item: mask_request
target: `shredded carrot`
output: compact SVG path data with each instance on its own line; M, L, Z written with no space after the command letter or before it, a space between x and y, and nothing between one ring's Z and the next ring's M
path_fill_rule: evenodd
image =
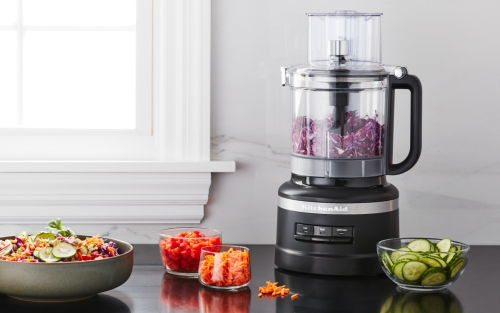
M291 296L291 300L293 300L297 298L298 298L298 294L295 294Z
M250 270L249 253L238 250L235 251L231 249L226 252L210 254L205 256L205 260L202 261L200 271L200 279L205 283L209 285L224 286L240 286L245 284L250 281L251 275Z
M278 286L277 287L278 282L272 283L269 281L267 281L267 286L259 287L259 292L258 297L260 298L265 295L269 298L281 297L283 298L287 296L289 292L289 288L286 288L286 285ZM296 294L292 296L292 300L297 298L299 294Z
M115 254L113 250L114 249L112 249L108 247L107 250L113 255L111 256L115 256Z

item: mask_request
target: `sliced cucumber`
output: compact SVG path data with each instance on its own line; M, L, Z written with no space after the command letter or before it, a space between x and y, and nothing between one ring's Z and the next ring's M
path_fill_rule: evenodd
M447 264L451 264L453 260L454 260L457 255L456 253L450 253L455 251L457 250L456 247L452 247L451 246L450 251L447 256L446 261Z
M432 243L429 241L425 239L416 239L409 243L407 247L412 251L417 252L431 252L431 247Z
M443 268L447 267L447 263L442 259L438 256L431 256L433 255L429 256L429 257L434 259L440 263Z
M456 248L455 252L456 251L460 251L462 250L462 246L461 245L457 245ZM457 255L459 258L462 254L462 252L458 252Z
M53 256L52 252L53 248L51 247L43 247L39 252L39 257L42 261L47 262L57 262L61 259L54 256Z
M450 239L446 238L441 240L436 244L437 249L438 247L439 252L449 252L450 249L452 244ZM445 253L441 253L441 257L443 258L447 255Z
M391 259L393 263L396 263L398 258L402 255L405 254L407 254L407 251L412 251L408 248L404 247L399 249L397 250L399 251L395 251L391 253Z
M39 258L39 252L41 252L36 250L33 252L33 256L36 256L34 257Z
M11 252L13 248L13 244L9 241L7 241L7 245L3 247L3 248L0 252L0 257L7 255Z
M431 244L431 248L430 252L435 252L436 250L436 248L434 244L432 242Z
M27 237L27 233L23 231L24 232L22 232L15 237L22 239L23 239Z
M459 259L459 260L451 265L449 270L450 274L450 278L453 278L459 271L463 266L464 263L464 259Z
M35 237L35 241L34 241L35 243L38 238L42 239L46 239L53 240L55 239L55 235L51 233L42 233L40 234Z
M382 262L388 271L392 274L392 267L389 262L390 260L387 253L385 252L381 255Z
M429 268L429 269L425 271L422 275L422 283L421 281L422 286L434 286L442 284L446 281L447 277L447 272L445 269L441 268Z
M88 255L88 250L83 244L80 248L80 251L82 255ZM388 258L390 261L390 259L386 252L384 252L385 254ZM391 266L392 268L392 263Z
M395 263L393 267L392 271L397 278L402 281L406 280L404 279L402 271L404 266L407 262L398 262L400 263Z
M419 257L417 255L413 254L404 254L400 256L397 260L397 262L401 261L402 260L407 260L412 261L410 260L415 260L415 261L419 259Z
M418 260L420 261L427 264L428 266L433 267L437 267L441 268L443 267L441 263L436 259L431 257L423 257Z
M71 257L76 254L76 248L71 245L72 244L64 243L58 243L52 250L52 255L57 258L67 258Z
M415 282L419 280L425 271L429 268L428 265L422 262L416 261L409 261L404 265L402 270L403 276L405 281L410 282Z

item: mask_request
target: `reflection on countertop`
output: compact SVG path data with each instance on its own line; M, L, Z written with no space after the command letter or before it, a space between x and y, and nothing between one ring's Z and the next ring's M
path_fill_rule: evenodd
M424 313L464 313L463 307L458 299L451 291L447 290L436 293L428 293L406 292L399 289L392 294L388 296L382 304L379 313L417 313L419 312Z
M381 301L394 291L395 286L384 274L370 277L346 276L333 276L311 275L292 272L277 268L274 272L276 281L290 289L290 293L299 294L299 296L296 300L290 301L290 299L278 299L277 303L276 312L293 312L297 313L330 312L355 313L378 312Z
M247 287L234 291L217 290L202 286L197 279L178 277L165 273L162 280L160 298L162 313L171 312L192 312L215 313L246 313L250 312L251 290Z
M4 295L0 295L0 312L23 312L51 313L55 312L88 313L90 312L95 313L109 313L114 312L125 313L132 312L126 304L117 298L103 294L98 295L85 300L65 302L46 303L21 301L10 298Z

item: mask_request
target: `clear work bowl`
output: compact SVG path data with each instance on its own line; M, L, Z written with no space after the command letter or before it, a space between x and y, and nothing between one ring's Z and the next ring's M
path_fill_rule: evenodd
M457 280L463 273L469 259L470 246L460 242L451 241L451 247L456 247L457 251L445 252L433 251L421 252L406 250L408 245L413 241L419 239L427 240L435 246L440 240L431 238L396 238L381 241L377 243L377 251L380 264L385 274L402 289L413 291L435 291L445 289Z

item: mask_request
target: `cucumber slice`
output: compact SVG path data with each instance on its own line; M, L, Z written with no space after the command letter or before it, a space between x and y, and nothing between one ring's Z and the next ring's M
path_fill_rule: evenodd
M39 252L41 251L36 251L36 249L33 253L33 257L34 256L37 258L39 258Z
M446 238L441 240L436 244L436 248L437 247L439 252L449 252L450 249L452 244L450 239ZM441 255L439 255L443 258L447 256L446 255L445 253L441 253Z
M439 295L433 294L428 294L423 296L420 303L425 312L440 313L446 313L446 308L447 306L445 301L443 297Z
M402 260L409 260L409 261L413 260L415 261L419 259L419 257L417 255L413 254L404 254L400 256L397 260L397 262L401 261Z
M22 232L15 237L19 238L23 239L27 237L27 233L23 231L24 232Z
M449 270L450 274L450 278L453 278L459 271L462 268L464 263L464 259L461 259L451 265Z
M434 244L432 243L431 242L431 247L429 248L431 248L430 252L435 252L436 250L436 248Z
M449 264L454 263L452 262L456 259L457 255L456 253L448 253L446 260L446 263ZM449 250L452 251L451 249L456 248L454 247L453 247ZM455 251L455 250L456 249L452 250Z
M447 278L447 272L445 269L441 268L429 268L429 269L425 271L422 275L422 283L421 281L422 286L434 286L439 285L445 282Z
M386 268L389 272L390 273L392 274L392 267L388 261L389 259L390 261L390 259L387 254L388 253L384 252L381 257L382 261L382 262Z
M402 261L404 262L395 263L393 267L392 271L397 278L402 281L405 281L402 271L404 266L407 262Z
M412 251L417 252L431 252L431 247L432 243L426 239L416 239L409 243L407 247Z
M53 248L51 247L43 247L39 252L39 257L42 261L47 262L57 262L61 259L54 256L53 256L52 252Z
M0 257L7 255L11 252L13 248L13 244L9 241L7 241L7 245L3 247L3 248L0 252Z
M80 248L80 251L82 255L88 255L88 250L83 244ZM388 257L387 253L384 252L387 257ZM392 263L391 266L392 268ZM390 261L390 258L389 259Z
M404 265L402 270L403 276L405 281L411 282L415 282L419 280L425 271L429 268L428 265L422 262L418 261L409 261Z
M440 263L441 265L441 267L445 268L447 267L447 263L442 259L438 256L431 256L433 255L429 256L429 257L434 259Z
M398 258L402 255L405 254L407 254L407 251L412 251L408 248L404 247L399 249L397 250L399 251L395 251L391 253L391 259L393 263L396 263Z
M423 257L419 259L419 261L425 263L429 266L432 267L436 267L441 268L443 267L441 263L437 260L435 258L429 257Z
M40 234L35 237L35 241L34 241L35 243L38 238L43 239L48 239L53 240L55 239L55 235L51 233L42 233Z
M76 254L76 248L71 245L72 244L64 243L58 243L52 250L52 255L57 258L67 258L71 257Z
M455 252L456 251L460 251L462 250L462 246L461 245L457 245L456 248ZM459 258L462 254L462 252L458 252L457 255Z

